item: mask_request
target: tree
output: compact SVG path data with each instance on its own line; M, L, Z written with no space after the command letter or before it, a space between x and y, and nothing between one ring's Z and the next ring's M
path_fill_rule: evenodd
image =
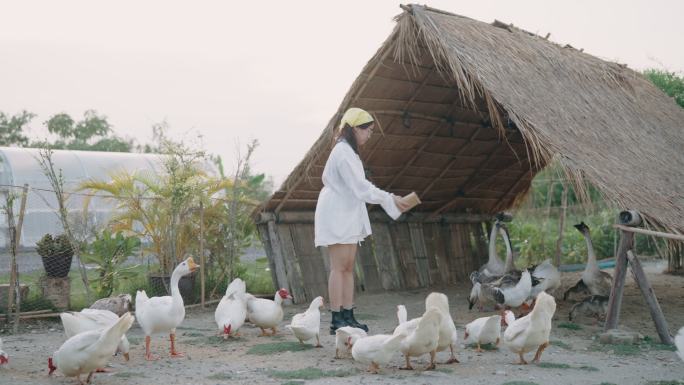
M97 151L130 152L134 147L133 142L114 135L111 124L107 120L106 116L97 114L95 110L87 110L82 120L77 122L69 115L65 113L55 114L46 121L45 124L51 134L57 135L59 139L48 145L54 149L84 150ZM35 143L34 146L45 147L46 143Z
M20 113L10 116L0 111L0 146L8 146L15 145L24 146L28 145L29 139L24 133L24 126L28 124L36 115L25 110Z
M664 70L654 69L648 69L644 71L644 75L655 85L669 96L674 98L676 103L680 106L684 108L684 76L679 76L674 72L669 72Z

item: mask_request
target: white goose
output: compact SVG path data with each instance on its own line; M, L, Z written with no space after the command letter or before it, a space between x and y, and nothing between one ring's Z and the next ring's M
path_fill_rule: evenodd
M102 330L111 326L119 320L119 316L108 310L88 309L84 309L80 312L65 312L60 314L61 319L67 339L83 332L97 330ZM127 362L129 359L130 344L125 334L121 337L121 341L118 345L116 353L121 353Z
M78 377L79 384L83 384L80 377L83 374L89 374L85 382L89 384L93 374L98 368L104 367L109 359L115 352L122 336L126 333L133 323L135 318L129 312L119 318L117 322L106 329L89 331L78 334L68 339L48 360L49 375L58 369L67 377Z
M315 347L320 348L322 347L319 336L320 332L320 308L322 308L324 304L323 297L318 295L311 303L308 309L303 313L295 314L292 319L290 325L287 326L294 334L301 344L315 337L316 339L316 343Z
M426 309L434 307L440 310L442 316L439 335L439 340L437 348L437 352L443 351L448 347L450 350L450 358L446 362L446 364L459 363L458 359L455 356L454 350L458 345L458 334L453 320L450 313L448 298L444 293L433 292L426 297L425 305Z
M271 335L275 335L277 331L277 327L283 318L283 313L282 304L285 299L292 299L292 297L286 289L282 288L276 292L272 301L265 299L253 297L248 300L247 305L249 321L260 328L263 336L268 335L264 329L271 329L272 331Z
M681 327L675 339L675 345L677 349L677 353L682 361L684 361L684 327Z
M500 314L488 317L481 317L471 322L465 326L464 341L467 344L477 344L477 352L482 352L481 345L495 343L497 346L500 342L502 318Z
M407 337L403 332L391 335L382 334L358 338L352 347L352 356L354 360L364 364L370 364L368 371L372 373L378 373L380 369L380 365L385 365L390 361L392 357L400 348L402 341Z
M557 267L552 264L550 259L546 259L540 264L535 267L531 275L538 283L532 286L532 289L530 294L530 298L534 299L543 291L552 294L561 286L561 275Z
M528 352L537 349L533 362L539 362L542 352L549 344L549 339L552 323L552 318L556 308L554 297L542 291L538 296L533 310L525 316L510 322L504 334L504 343L510 350L519 355L520 360L519 364L527 364L523 355Z
M165 296L148 298L144 290L136 292L136 316L141 327L145 335L146 352L145 356L146 360L155 360L159 358L152 355L150 348L151 336L153 333L168 332L170 336L170 357L182 357L183 354L175 350L175 335L176 327L180 325L184 319L185 315L184 303L178 287L179 280L184 276L193 272L199 267L190 256L175 268L172 274L170 282L171 292L171 296Z
M354 343L360 338L367 337L367 333L362 329L349 326L345 326L337 329L336 332L336 347L335 358L337 359L342 358L340 352L346 352L350 353Z
M418 318L415 328L409 327L405 329L401 326L415 322L414 320L408 321L401 324L395 329L395 334L403 334L408 331L406 338L402 341L400 349L404 355L406 362L406 366L401 369L414 370L410 363L410 357L418 357L426 353L430 353L430 363L424 370L430 370L435 368L435 361L436 351L439 342L440 328L442 320L442 315L440 310L436 308L431 308Z
M225 294L218 305L215 312L215 319L220 334L222 334L224 339L233 336L237 336L240 328L243 325L247 315L246 285L244 281L239 278L235 278L228 286Z
M3 350L3 343L1 337L0 340L0 366L8 363L9 361L9 355L5 352Z

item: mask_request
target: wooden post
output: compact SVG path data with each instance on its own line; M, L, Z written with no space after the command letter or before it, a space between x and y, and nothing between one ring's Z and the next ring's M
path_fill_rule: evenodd
M18 268L16 260L16 250L20 245L21 235L25 213L28 189L28 184L24 184L22 191L22 195L18 220L15 230L15 240L13 254L13 261L12 274L14 277L16 300L16 308L14 325L13 329L14 333L18 333L18 329L19 325L21 308L21 287L19 283Z
M541 254L545 256L545 243L546 229L549 219L551 211L551 203L553 196L553 189L555 186L555 181L551 180L548 187L545 205L545 215L543 223L541 230Z
M559 232L557 241L556 245L555 262L556 266L560 266L561 262L562 246L564 225L567 209L568 182L563 182L563 188L561 200L561 211L559 217Z
M199 245L200 263L200 274L201 296L201 308L204 309L205 307L205 276L206 270L205 270L204 235L204 210L203 203L200 199L199 205L200 217L200 241Z
M649 307L650 312L655 324L659 336L663 344L674 345L674 342L669 332L668 326L658 302L657 298L650 283L647 278L645 273L636 255L630 250L628 250L627 255L633 276L639 287Z
M633 233L628 231L620 230L620 241L616 258L615 268L613 280L613 284L611 289L604 331L617 328L625 281L627 264L627 251L632 248L633 240Z
M283 254L280 241L275 223L272 219L267 224L269 237L273 254L273 260L276 268L276 272L277 282L275 283L277 288L282 288L288 286L288 283Z

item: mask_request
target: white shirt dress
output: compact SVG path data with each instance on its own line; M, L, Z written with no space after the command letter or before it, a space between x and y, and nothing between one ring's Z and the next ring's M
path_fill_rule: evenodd
M336 143L326 163L322 177L323 187L318 198L315 215L315 247L336 244L357 244L372 233L366 203L379 204L391 218L397 219L401 214L393 199L393 195L378 188L365 178L365 174L361 160L348 143L344 140Z

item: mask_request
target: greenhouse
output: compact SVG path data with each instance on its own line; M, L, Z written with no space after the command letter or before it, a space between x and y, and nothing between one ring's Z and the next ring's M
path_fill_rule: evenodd
M2 206L6 206L6 197L10 192L16 196L13 206L15 217L19 213L22 187L28 184L29 190L27 197L25 214L19 248L33 248L38 240L46 233L60 233L62 229L57 213L57 200L48 179L44 174L39 163L39 149L0 147L0 186L2 193ZM160 156L151 154L54 150L52 157L56 172L61 172L64 179L64 188L66 192L76 193L68 196L67 207L71 215L80 215L83 211L84 201L87 195L76 191L80 183L88 179L109 180L111 174L122 171L158 173L163 167ZM88 209L88 225L104 224L110 216L113 204L109 199L95 196L91 199ZM0 247L7 248L7 218L4 214L1 220L0 239Z

